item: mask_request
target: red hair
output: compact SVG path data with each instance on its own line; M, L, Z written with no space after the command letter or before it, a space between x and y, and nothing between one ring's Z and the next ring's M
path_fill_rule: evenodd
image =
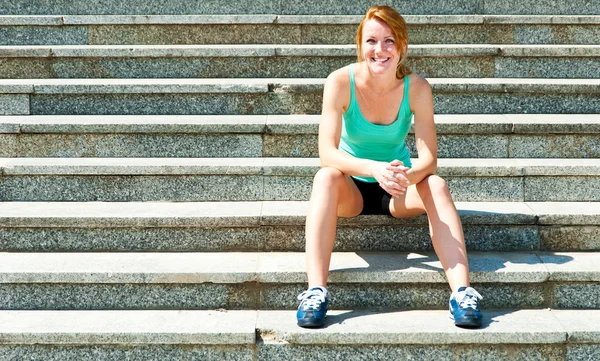
M412 72L406 64L408 45L408 34L405 20L402 17L396 10L389 6L372 6L367 11L357 30L356 41L358 62L361 62L365 60L362 55L362 33L364 25L368 20L374 19L379 20L387 24L391 29L394 35L397 52L400 54L400 59L396 71L396 78L401 79Z

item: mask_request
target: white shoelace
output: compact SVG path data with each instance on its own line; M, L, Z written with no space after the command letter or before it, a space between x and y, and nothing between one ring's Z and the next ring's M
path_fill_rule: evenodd
M466 307L476 309L478 304L478 300L481 300L483 297L474 289L469 287L462 292L458 293L456 298L458 303L461 307Z
M310 290L307 290L303 292L298 296L298 300L301 301L302 306L303 310L312 309L318 309L321 305L326 299L326 293L319 289L314 289Z

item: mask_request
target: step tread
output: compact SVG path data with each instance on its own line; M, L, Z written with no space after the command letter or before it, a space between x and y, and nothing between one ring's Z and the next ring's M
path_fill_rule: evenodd
M306 56L331 57L352 57L356 55L356 48L355 44L339 45L274 44L247 44L207 45L198 45L36 45L0 46L0 57L13 58L20 58L43 57L47 58L66 57L103 57L118 58L155 57L167 58L182 57L277 57L281 56L296 57ZM487 57L491 56L504 57L600 57L600 45L515 45L511 44L503 45L481 44L426 44L422 45L409 45L410 57Z
M333 311L328 314L326 328L319 330L302 329L296 326L293 311L260 311L258 315L257 328L267 342L275 343L344 345L361 344L496 344L502 343L513 344L598 342L600 338L600 311L589 311L549 310L490 311L484 312L483 328L476 330L462 329L455 327L449 317L448 311L410 311L383 313L352 311Z
M17 26L24 25L108 25L183 24L203 25L208 24L300 24L304 25L319 24L335 25L340 24L358 24L362 19L363 15L284 15L268 14L246 15L185 15L180 15L4 15L0 16L0 26L13 25ZM403 15L408 25L445 24L565 24L600 24L600 16L594 15Z
M294 114L296 115L125 115L48 115L4 116L0 118L0 134L37 133L64 133L68 134L89 133L209 133L217 134L228 133L287 134L318 134L319 115ZM600 116L596 114L440 114L435 117L437 134L529 134L536 133L549 134L574 133L593 134L600 133Z
M128 79L0 79L0 93L17 94L77 94L110 93L122 94L139 93L263 93L271 92L298 93L307 92L311 93L321 92L326 79L320 78L239 78L235 79L217 78L204 79L193 78L156 78ZM531 93L543 92L547 94L554 93L600 93L600 79L560 79L538 78L427 78L434 92L440 93L451 92L473 92L496 93L518 92Z
M320 167L319 158L0 158L0 171L4 176L21 175L251 175L312 177ZM458 159L444 158L438 160L437 174L441 176L469 176L506 177L535 176L600 176L600 159L570 159L516 158L512 159L492 158L464 158Z
M324 329L304 329L296 326L295 311L61 311L0 311L0 333L5 344L52 344L57 345L110 344L114 345L151 344L248 345L259 341L266 344L308 345L401 344L411 345L476 344L571 344L600 341L600 310L555 310L542 309L538 310L489 310L484 312L483 328L475 330L456 328L449 319L449 311L435 310L422 311L418 310L391 312L344 311L329 311Z
M294 225L304 225L308 205L307 201L259 201L255 202L6 202L0 203L0 227L248 227ZM455 202L463 224L540 225L600 225L600 202ZM340 218L339 225L421 225L427 222L425 215L407 219L397 219L386 216L359 216L352 218Z
M305 253L298 252L238 253L234 252L186 253L0 253L0 283L109 284L189 284L208 283L223 284L251 282L271 284L306 283ZM529 252L469 252L471 281L475 283L507 283L594 282L600 281L600 270L596 267L600 260L600 252L571 253ZM333 252L331 261L329 283L394 284L415 284L446 283L441 265L434 253Z
M0 311L0 335L2 335L2 344L76 344L186 344L209 345L246 345L255 343L255 324L257 315L255 311L182 311L178 310L144 311L37 311Z

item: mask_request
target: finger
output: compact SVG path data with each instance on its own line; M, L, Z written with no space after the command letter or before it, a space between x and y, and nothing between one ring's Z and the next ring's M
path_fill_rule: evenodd
M411 183L410 182L406 176L404 174L400 173L395 173L394 176L395 181L401 185L407 186Z
M387 167L386 165L386 170L390 172L397 173L403 173L405 174L409 168L402 166L396 166L388 165Z

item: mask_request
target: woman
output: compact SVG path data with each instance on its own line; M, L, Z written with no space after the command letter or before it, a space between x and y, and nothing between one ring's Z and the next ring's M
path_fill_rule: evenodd
M451 288L450 311L456 325L464 327L480 327L482 316L477 302L481 297L469 284L469 273L462 227L458 214L444 180L434 174L437 166L437 142L434 122L432 91L427 80L411 72L405 65L408 43L406 25L403 18L389 6L375 6L369 8L357 31L356 43L359 62L335 71L327 78L324 89L322 115L319 130L319 154L322 168L315 175L306 224L306 253L309 288L298 297L300 303L297 314L298 325L304 327L321 327L324 323L329 298L326 287L330 260L336 232L337 217L352 217L362 214L386 214L398 218L413 217L427 212L433 246L443 267ZM413 166L404 139L408 132L413 115L418 159Z

